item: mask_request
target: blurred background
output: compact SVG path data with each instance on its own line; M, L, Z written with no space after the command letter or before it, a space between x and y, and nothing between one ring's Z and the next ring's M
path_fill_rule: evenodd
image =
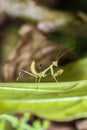
M58 57L69 49L74 48L73 50L63 56L59 61L59 66L66 66L66 65L81 59L85 57L87 57L87 1L85 0L0 0L0 81L3 82L15 82L17 77L19 73L22 69L29 71L30 71L30 67L29 67L32 61L35 60L36 62L36 68L38 72L39 72L45 69ZM62 128L63 125L68 130L74 130L73 128L77 129L74 123L76 122L74 122L64 123L60 124L52 122L52 124L49 128L49 130L66 130ZM33 78L29 77L25 74L23 73L18 81L23 82L35 82ZM78 80L82 78L83 77L74 79L71 74L71 77L67 76L62 78L61 76L58 81L67 81ZM53 78L49 77L50 78L42 79L42 81L47 82L53 82ZM38 118L34 115L32 115L30 119L31 125L34 120ZM38 120L42 121L42 118ZM59 128L59 127L61 124L61 128ZM19 114L16 116L19 117Z

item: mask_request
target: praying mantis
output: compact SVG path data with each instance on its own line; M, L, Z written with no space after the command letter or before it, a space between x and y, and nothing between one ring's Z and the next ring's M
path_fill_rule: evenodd
M59 59L65 55L67 53L74 49L75 48L70 49L62 54L62 56L61 54L59 58L58 56L58 59L52 62L53 63L44 70L40 72L37 72L36 67L36 62L34 61L33 60L30 66L31 73L27 71L23 70L20 71L18 76L17 80L19 80L19 78L22 72L23 72L34 77L35 77L36 81L36 82L40 83L41 79L47 76L49 70L50 72L50 73L53 78L56 82L58 82L56 78L58 76L62 74L64 70L62 69L60 69L56 72L54 72L54 67L58 67L58 63Z

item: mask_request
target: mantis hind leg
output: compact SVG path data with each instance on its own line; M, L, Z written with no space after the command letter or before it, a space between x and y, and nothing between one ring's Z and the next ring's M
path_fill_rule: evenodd
M31 73L22 69L19 73L17 78L16 81L18 81L23 71L23 73L33 76L34 77L36 76Z

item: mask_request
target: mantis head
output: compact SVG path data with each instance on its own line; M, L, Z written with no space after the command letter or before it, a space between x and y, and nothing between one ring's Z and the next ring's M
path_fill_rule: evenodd
M58 61L54 61L52 62L55 67L59 66L58 65Z

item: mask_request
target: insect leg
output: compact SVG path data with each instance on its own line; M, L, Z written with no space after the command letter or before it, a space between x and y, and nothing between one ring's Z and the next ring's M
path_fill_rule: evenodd
M42 77L39 77L37 84L37 88L38 90L38 85L40 82Z
M37 76L35 80L37 83Z
M22 69L19 73L18 77L17 77L16 81L18 81L22 73L23 72L34 77L36 76L31 73Z
M56 82L58 82L55 76L52 76Z
M56 78L56 76L54 76L53 66L52 68L51 66L50 71L51 69L51 74L55 81L58 82Z
M38 81L39 84L40 82L42 77L40 77Z

